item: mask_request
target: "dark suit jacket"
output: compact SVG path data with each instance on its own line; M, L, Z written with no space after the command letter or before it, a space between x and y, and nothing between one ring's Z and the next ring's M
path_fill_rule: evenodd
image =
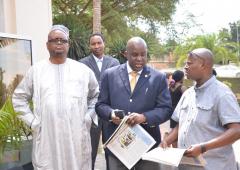
M120 64L118 60L115 58L109 56L105 56L103 57L103 61L102 65L101 72L100 72L96 62L92 54L90 54L90 55L84 58L83 58L80 60L79 61L83 63L89 67L94 73L98 82L99 82L99 86L100 84L101 76L103 72L107 69L111 67L116 66Z
M96 62L92 54L90 54L90 55L86 57L81 59L80 62L81 62L88 66L94 73L97 80L100 86L101 82L101 77L104 71L109 68L112 67L119 65L120 65L119 61L115 58L109 56L105 56L103 57L103 61L102 65L101 72L100 72ZM104 121L100 120L98 123L98 127L96 130L96 126L94 132L91 131L91 135L94 141L92 143L96 142L97 147L98 145L98 140L99 136L102 129L102 137L103 143L105 143L107 139L107 132L106 128L108 125L108 121Z
M157 142L155 146L159 145L161 138L160 132L159 125L169 119L171 115L171 99L168 88L166 79L165 74L146 66L144 67L132 94L131 95L129 79L126 63L122 65L115 67L109 69L105 71L102 78L101 87L99 98L95 108L98 115L102 118L106 120L110 120L111 114L112 109L119 109L123 110L128 113L133 112L140 113L144 114L147 120L147 124L143 124L141 125ZM118 126L113 123L109 123L108 130L108 139Z

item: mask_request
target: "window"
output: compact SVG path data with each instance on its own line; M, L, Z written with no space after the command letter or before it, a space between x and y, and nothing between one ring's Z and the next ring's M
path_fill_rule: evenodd
M30 39L27 39L22 37L1 33L0 34L0 109L4 103L7 97L7 96L11 95L18 84L21 80L32 63L32 44Z

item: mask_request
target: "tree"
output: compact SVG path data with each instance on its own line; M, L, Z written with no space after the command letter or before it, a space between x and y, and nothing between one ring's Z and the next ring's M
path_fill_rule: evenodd
M68 54L68 57L78 61L79 60L89 54L88 41L89 36L91 33L91 29L88 29L80 19L71 14L67 14L69 15L63 15L59 16L54 20L55 24L60 23L58 24L63 24L69 28L70 30L70 46Z
M154 26L158 23L166 24L167 22L171 20L171 15L175 12L176 4L180 0L174 0L170 1L166 0L131 0L133 1L123 0L119 1L119 0L114 1L110 0L104 0L102 3L102 11L101 13L102 17L101 19L105 29L109 30L110 28L114 28L118 25L125 23L126 25L130 23L139 19L145 20L150 26ZM93 14L91 5L92 1L90 0L66 0L68 1L60 0L53 0L53 13L54 18L60 15L67 15L72 14L82 19L87 25L91 25L92 16ZM98 4L97 0L95 5L99 5ZM116 20L118 22L111 22ZM106 24L111 23L111 25ZM93 2L95 3L95 0Z
M139 30L137 27L137 23L139 26L139 21L144 21L146 26L147 25L150 27L148 31L149 32L156 37L156 32L159 22L163 25L169 23L172 15L175 11L175 7L179 0L174 0L170 1L166 0L131 0L133 1L123 0L120 1L116 0L115 1L109 0L103 0L101 6L101 32L105 35L106 41L106 45L107 49L111 44L117 40L124 40L129 38L134 35L134 31ZM93 17L92 0L53 0L53 20L54 24L61 23L66 25L71 29L69 30L75 30L82 27L87 30L86 35L92 32L93 25L92 18ZM70 31L70 36L72 40L80 39L85 42L89 40L83 40L81 36L86 37L83 32L77 31L79 34L72 35L72 31ZM85 52L81 52L81 56L77 56L78 59L84 56ZM70 19L73 24L68 24ZM82 51L88 51L88 49L86 49ZM155 42L158 42L157 37Z
M93 33L101 33L101 0L93 0Z
M222 41L223 37L220 37L219 34L210 34L206 35L203 35L197 36L187 39L186 43L182 45L178 45L174 51L174 55L175 55L177 59L177 63L176 65L177 67L181 67L184 65L184 61L186 60L188 51L189 52L196 48L207 48L211 50L214 54L214 62L217 64L228 64L230 60L231 61L237 63L238 63L238 59L235 52L228 48L230 43L228 42Z
M240 57L240 43L239 45L240 39L240 19L239 21L232 23L228 24L230 25L230 29L232 41L234 41L235 42L234 47L234 49L238 58L239 61Z
M126 41L128 40L117 40L113 42L109 47L110 51L109 49L109 54L115 58L117 58L121 64L126 62L127 60L126 55L125 57L126 47Z
M201 27L201 24L196 23L194 14L189 13L185 15L184 21L177 22L175 21L170 22L166 27L166 31L169 40L174 40L176 42L181 43L187 40L185 39L190 37L188 37L188 36L191 31L195 29L195 30L199 29L203 32L200 27Z
M240 38L240 19L239 21L231 23L229 23L231 36L231 40L235 42L239 42Z

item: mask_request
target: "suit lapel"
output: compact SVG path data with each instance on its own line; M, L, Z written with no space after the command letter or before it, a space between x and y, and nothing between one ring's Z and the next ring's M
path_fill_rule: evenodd
M128 65L124 64L120 66L120 73L119 73L123 83L125 87L129 94L131 93L129 80L129 76L127 70L127 66Z
M91 53L90 62L91 66L93 69L93 70L95 73L100 75L100 72L96 62L92 54Z
M102 68L101 67L101 72L105 70L106 68L107 70L107 63L108 65L107 58L105 57L103 57Z

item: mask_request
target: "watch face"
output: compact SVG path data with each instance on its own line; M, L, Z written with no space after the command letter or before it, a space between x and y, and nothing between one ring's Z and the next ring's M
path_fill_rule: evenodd
M115 110L114 112L117 118L118 116L120 119L124 119L123 118L125 115L125 111L123 110Z

